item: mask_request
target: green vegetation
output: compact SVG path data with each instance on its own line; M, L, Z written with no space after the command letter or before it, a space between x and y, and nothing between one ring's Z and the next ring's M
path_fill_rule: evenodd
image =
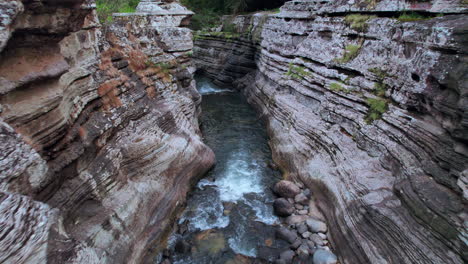
M425 20L431 19L435 17L441 17L444 15L442 14L432 15L416 13L417 12L404 12L404 13L400 15L397 19L398 21L403 22L411 22Z
M366 122L369 124L376 120L380 119L384 113L388 110L388 103L386 99L382 98L367 98L366 102L369 106L369 110L368 114L366 118Z
M360 32L364 32L367 31L368 26L367 21L373 18L375 18L375 16L364 15L356 14L350 14L352 15L347 15L345 18L345 22L353 29Z
M288 72L287 71L286 75L295 79L300 79L311 75L311 73L305 70L305 68L301 66L297 66L290 62Z
M387 76L388 78L388 74L384 71L378 68L371 68L367 70L377 76L378 79L382 80L386 78Z
M204 30L218 26L221 24L221 18L223 15L244 14L248 12L267 10L274 10L274 12L280 11L276 9L286 1L282 0L258 0L254 1L250 0L181 0L181 3L191 10L195 12L190 27L194 30Z
M140 0L96 0L96 3L98 16L101 22L111 22L112 20L112 13L131 13L135 12L136 6L138 5L139 1Z
M336 59L337 62L342 63L346 63L352 60L357 57L361 48L361 45L354 45L350 44L345 47L345 52L342 58L338 59Z
M342 83L338 83L334 82L335 83L331 83L329 87L330 89L331 90L335 92L349 93L349 90L345 89L342 85Z
M379 83L375 83L374 88L375 89L374 91L375 95L381 97L385 97L386 92L387 88L387 87L384 83L378 82Z
M149 60L147 61L146 62L146 66L149 67L158 68L162 70L160 71L167 74L168 73L172 67L172 65L170 63L166 62L162 62L156 63Z

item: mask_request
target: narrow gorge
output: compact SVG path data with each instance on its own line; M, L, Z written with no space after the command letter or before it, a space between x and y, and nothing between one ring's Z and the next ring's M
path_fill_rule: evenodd
M106 22L98 20L95 0L3 0L0 7L0 263L329 263L467 263L468 259L468 3L464 0L295 0L285 2L279 9L224 16L220 26L194 31L188 28L194 13L175 0L141 0L133 13L116 13Z

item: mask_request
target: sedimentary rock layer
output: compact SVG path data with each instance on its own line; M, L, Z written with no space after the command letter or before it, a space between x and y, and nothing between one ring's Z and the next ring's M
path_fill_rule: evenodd
M147 12L116 16L112 25L102 27L96 19L94 1L71 0L67 1L7 1L0 4L1 21L0 26L0 117L0 224L0 263L137 263L148 250L148 245L155 240L161 241L174 213L184 202L185 196L193 181L211 167L215 157L211 150L201 142L197 119L201 97L196 90L193 75L195 69L191 63L192 37L189 29L179 27L192 13L176 3L170 3L163 14Z
M468 131L467 42L468 36L466 4L462 1L429 1L422 3L406 1L290 1L284 5L279 13L230 18L237 30L236 39L243 43L253 36L258 36L250 42L259 44L256 59L257 69L236 82L251 102L268 121L274 158L287 178L298 178L308 183L315 195L319 195L318 203L329 223L332 243L341 263L463 263L467 261L467 221L466 201L467 197ZM223 33L200 33L204 40L196 40L195 60L216 63L223 60L206 58L207 47L222 47L221 41L232 43L232 39L226 39ZM426 18L408 22L401 16L404 10L420 11ZM219 53L221 57L236 56L227 49ZM246 19L252 22L245 28ZM435 17L441 13L447 13L442 17Z

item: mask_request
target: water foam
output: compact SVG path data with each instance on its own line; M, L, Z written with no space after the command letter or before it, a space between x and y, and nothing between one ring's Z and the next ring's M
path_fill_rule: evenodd
M204 78L201 78L197 80L197 87L201 95L202 94L212 94L217 93L230 92L231 90L219 87L210 82L208 79Z
M248 193L263 193L263 188L261 183L259 167L255 160L254 160L244 151L238 151L231 156L225 170L220 178L216 180L221 200L229 202L236 202L244 197L244 195Z

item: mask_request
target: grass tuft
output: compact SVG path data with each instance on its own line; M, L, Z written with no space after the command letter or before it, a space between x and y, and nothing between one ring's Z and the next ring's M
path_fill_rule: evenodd
M371 19L377 17L375 16L364 15L356 14L350 14L352 15L347 15L345 18L345 22L353 29L360 32L364 32L367 31L368 27L367 21Z
M388 110L388 103L386 99L380 98L367 98L366 102L369 106L369 110L368 114L366 118L366 122L369 124L376 120L380 119L384 113Z
M357 57L361 48L361 46L359 45L354 45L350 44L345 47L345 52L342 58L338 59L336 59L336 61L342 63L346 63L352 60Z
M112 13L134 13L139 2L139 0L96 0L96 4L99 20L103 23L112 22Z

